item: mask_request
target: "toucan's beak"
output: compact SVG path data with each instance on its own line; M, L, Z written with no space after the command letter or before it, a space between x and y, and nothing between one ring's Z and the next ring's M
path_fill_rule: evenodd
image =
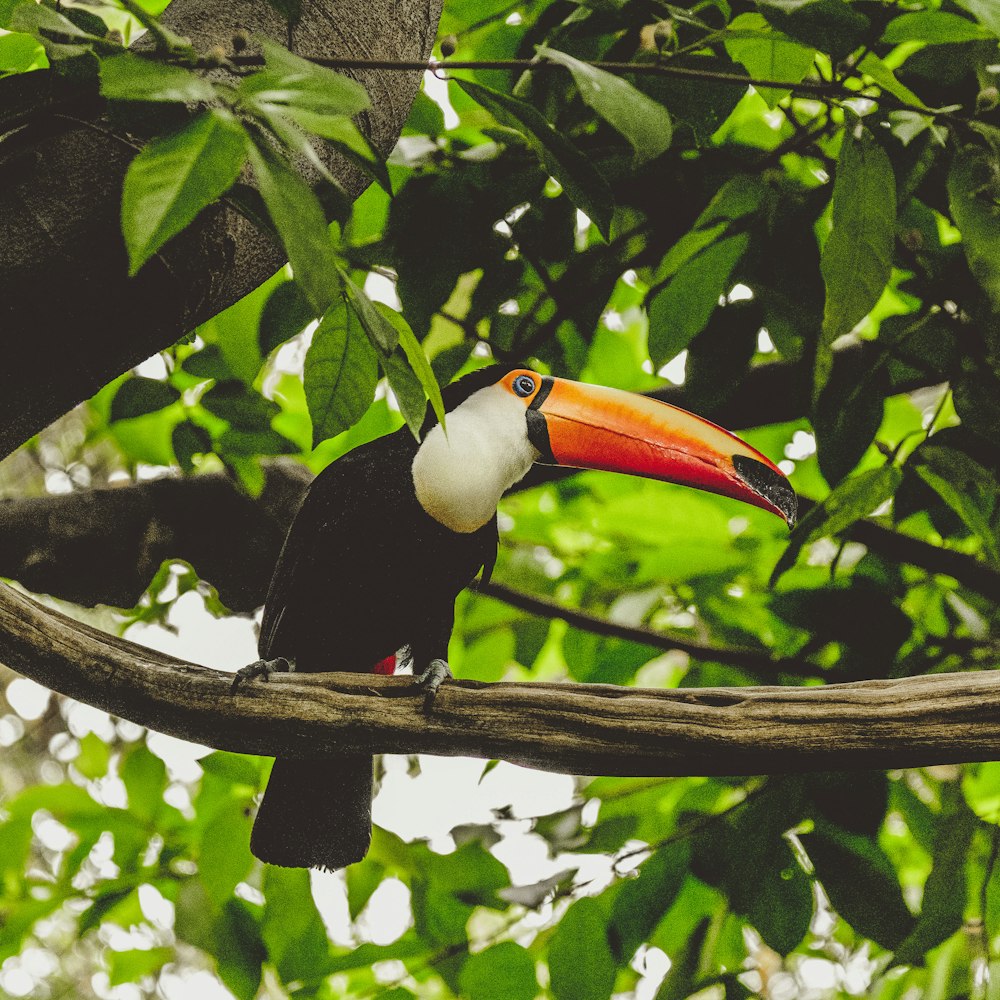
M540 460L566 466L620 472L690 486L740 500L783 517L791 528L796 521L797 499L786 477L769 459L726 430L687 411L638 394L546 376L528 409L529 438L542 455Z

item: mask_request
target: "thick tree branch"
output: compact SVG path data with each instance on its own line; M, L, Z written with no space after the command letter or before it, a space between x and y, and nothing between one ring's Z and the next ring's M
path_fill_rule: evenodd
M994 672L949 674L816 687L655 690L596 685L445 683L429 714L411 679L350 674L292 675L250 684L230 695L231 675L189 664L119 640L47 610L9 588L0 588L0 661L48 687L161 732L222 749L272 755L313 755L339 751L410 752L502 758L542 769L589 774L652 775L744 774L855 768L879 768L986 760L1000 757L1000 676Z
M0 457L125 370L165 347L269 278L284 262L283 250L234 211L218 206L207 211L130 280L119 221L122 177L136 150L112 135L122 129L101 118L102 101L81 101L76 91L70 115L56 73L38 72L0 80L0 130L5 139L0 165L0 325L6 336L4 364L0 368ZM295 47L328 57L349 55L375 59L425 60L432 46L440 7L439 0L317 0L305 5L294 34ZM265 0L174 0L164 15L164 23L203 50L228 42L237 30L287 41L286 21ZM371 69L354 72L367 89L373 105L361 122L377 148L386 155L395 143L423 74L418 71L388 74ZM361 172L328 150L328 164L350 194L357 195L368 184ZM149 125L150 110L143 109L144 127Z

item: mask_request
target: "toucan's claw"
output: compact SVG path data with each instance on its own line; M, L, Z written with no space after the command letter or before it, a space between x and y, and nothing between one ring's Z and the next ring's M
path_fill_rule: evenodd
M260 677L266 682L272 673L281 672L289 672L293 670L292 664L284 656L268 660L257 660L237 670L231 686L231 693L235 692L240 683Z
M424 710L430 710L440 687L444 680L449 679L453 677L447 662L442 659L434 659L423 672L416 677L417 686L424 690Z

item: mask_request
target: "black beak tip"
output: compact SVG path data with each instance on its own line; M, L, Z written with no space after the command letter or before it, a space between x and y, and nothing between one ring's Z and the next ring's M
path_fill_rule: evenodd
M740 479L751 489L780 511L790 529L794 527L797 519L797 496L786 479L767 465L755 459L736 454L733 458L733 465Z

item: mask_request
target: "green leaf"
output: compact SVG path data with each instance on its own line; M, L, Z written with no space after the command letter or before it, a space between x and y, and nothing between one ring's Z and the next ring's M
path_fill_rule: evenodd
M304 374L305 393L313 426L313 441L314 445L347 429L363 416L372 402L378 379L378 358L361 325L356 312L343 299L333 305L323 317L315 333L305 361Z
M669 148L672 137L672 121L665 107L644 94L623 78L585 63L565 53L540 45L537 50L540 56L569 69L584 101L628 141L635 151L637 161L641 163L657 158Z
M378 347L384 356L390 354L396 347L399 341L399 334L396 327L368 296L360 286L356 284L346 271L341 270L340 275L349 303L356 313L372 344Z
M401 350L397 349L388 357L381 360L385 374L399 406L400 412L414 437L419 440L419 433L425 419L427 400L424 390Z
M246 134L230 112L214 109L200 114L180 132L153 141L132 160L125 178L122 202L122 229L128 251L132 275L170 239L190 224L201 211L225 193L238 177L246 159Z
M558 181L572 202L593 221L604 238L608 239L613 207L613 196L606 182L587 158L549 124L535 108L524 102L467 80L455 80L462 90L490 112L499 123L521 132L550 175Z
M261 353L264 357L281 344L302 332L315 317L311 307L301 288L295 281L281 283L270 295L261 313L258 331L258 338Z
M889 859L875 841L866 836L850 834L828 823L818 823L814 832L803 836L803 842L816 873L837 913L857 931L887 949L894 950L914 930L915 922L902 897L898 876Z
M977 18L981 24L987 28L996 36L1000 37L1000 9L994 0L955 0L958 6L962 7Z
M900 82L896 77L892 69L881 59L873 53L868 52L862 59L858 65L858 69L873 80L886 92L918 108L926 108L925 104L915 93Z
M784 551L771 575L770 584L774 585L778 578L794 564L799 553L806 544L821 536L834 536L846 530L856 521L866 516L892 497L902 480L902 473L897 467L887 464L844 480L820 503L811 509L795 528Z
M902 964L919 964L927 952L941 943L962 927L966 904L965 871L967 858L977 823L976 814L959 798L951 812L940 826L935 840L932 870L925 883L920 914L912 932L900 946L894 957L896 962Z
M268 957L275 966L283 982L288 982L298 979L308 980L324 973L329 957L329 943L323 922L317 909L311 892L309 872L303 869L288 869L268 865L265 869L262 888L266 900L262 924L262 936L268 951Z
M175 426L171 435L171 442L177 462L186 474L194 471L193 458L195 454L210 454L213 448L211 435L206 429L190 421L183 421Z
M235 887L248 873L254 862L248 848L251 820L244 802L237 798L233 798L217 811L205 827L201 840L201 850L198 858L199 876L210 899L220 908L231 898Z
M141 820L152 823L164 807L163 793L166 786L167 777L165 763L146 748L145 744L139 744L130 752L121 769L121 777L127 790L129 811Z
M42 46L32 36L21 33L10 33L0 37L0 76L8 74L22 73L47 66L47 60Z
M256 107L296 108L320 116L355 115L371 106L368 96L361 84L339 73L301 58L265 39L262 43L266 69L243 79L240 83L239 94L241 98Z
M975 22L956 14L945 11L929 10L902 14L889 22L882 36L882 41L892 44L899 44L911 41L919 41L935 44L958 43L981 40L990 37L991 33Z
M137 950L121 951L107 950L106 955L108 961L109 983L112 987L139 980L158 971L166 963L174 960L176 956L173 947L156 947L145 950Z
M996 482L988 471L971 457L956 449L944 446L934 447L932 443L920 449L916 472L945 502L982 541L992 562L1000 562L1000 545L989 521L998 497Z
M137 417L160 410L175 403L180 397L178 390L168 383L146 377L134 376L121 384L112 401L109 418L111 422Z
M733 19L724 33L725 47L731 58L744 66L753 78L786 81L790 84L800 83L811 70L815 57L815 51L796 42L773 28L761 14L749 11ZM772 109L788 93L788 89L756 87L762 98Z
M255 1000L259 991L263 973L263 961L266 955L257 918L258 909L242 900L233 899L226 904L221 914L213 923L211 943L205 950L215 957L218 974L225 986L240 1000Z
M882 295L891 273L896 213L895 178L888 156L861 121L855 120L847 125L838 163L832 201L833 228L823 249L821 267L826 290L823 337L826 344L851 331L871 310Z
M624 882L615 897L608 929L608 937L618 963L623 964L630 962L640 944L647 940L665 913L672 905L687 877L690 863L690 847L686 840L659 849L639 867L638 877Z
M995 151L980 147L968 146L957 153L953 160L948 177L948 192L952 216L962 233L962 245L971 270L996 310L1000 310L1000 183L997 179L998 157Z
M93 780L106 774L110 760L110 746L95 733L89 732L80 741L80 753L73 762L76 769L85 777Z
M270 422L280 411L278 404L266 399L239 379L231 379L217 384L201 396L200 403L206 410L227 421L234 427L245 430L254 431L270 427Z
M132 53L123 53L102 60L100 68L101 92L104 97L115 100L159 102L204 103L212 102L217 96L212 82L194 71L177 65L164 63L152 58L144 58Z
M661 365L685 349L696 335L704 329L719 303L720 296L728 290L730 275L749 247L749 234L738 233L714 241L682 265L664 287L654 295L648 306L649 320L649 350L655 365Z
M331 240L325 215L318 199L310 187L293 169L270 150L251 143L249 153L260 192L284 246L296 280L301 286L316 316L324 314L340 290L336 252Z
M361 862L350 865L344 870L347 892L349 911L351 919L356 920L375 891L386 876L385 866L371 858L367 858Z
M369 175L387 192L391 194L391 183L387 168L382 158L353 121L346 116L325 114L292 105L287 108L288 116L305 130L323 138Z
M439 422L445 426L445 412L440 387L423 347L402 315L381 303L377 303L376 307L395 329L398 335L398 342L403 351L410 366L431 403Z
M555 1000L609 1000L614 987L616 964L607 938L607 914L600 900L591 896L576 901L566 912L557 927L549 947L549 967L552 993Z
M471 1000L534 1000L539 990L534 960L530 952L522 946L512 941L506 941L469 956L462 967L459 978L463 996Z

